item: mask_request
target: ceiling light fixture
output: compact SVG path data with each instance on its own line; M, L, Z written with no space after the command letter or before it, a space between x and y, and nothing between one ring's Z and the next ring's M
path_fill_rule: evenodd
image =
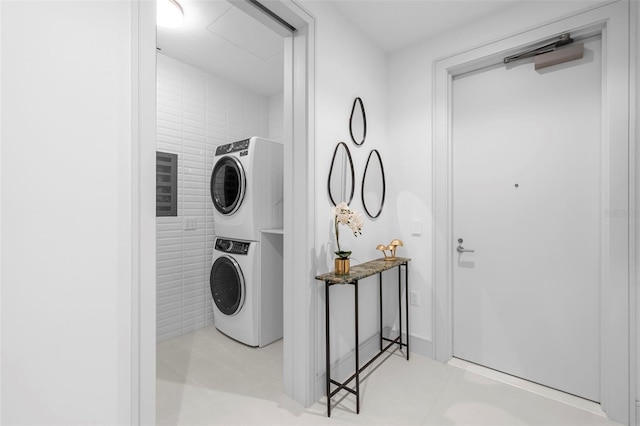
M157 0L157 25L159 26L171 28L177 28L182 25L184 13L182 8L176 0Z

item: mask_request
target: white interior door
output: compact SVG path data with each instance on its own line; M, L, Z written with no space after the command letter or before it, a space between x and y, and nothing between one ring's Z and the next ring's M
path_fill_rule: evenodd
M596 401L600 400L600 301L601 151L601 39L597 36L585 40L585 55L583 59L535 71L532 63L519 63L511 67L500 65L455 77L453 84L453 237L463 239L462 247L476 250L455 255L453 265L453 356Z

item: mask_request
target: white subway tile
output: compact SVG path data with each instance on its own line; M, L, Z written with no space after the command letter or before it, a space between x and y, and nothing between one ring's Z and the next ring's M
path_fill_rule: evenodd
M169 283L179 282L183 275L179 271L179 273L157 275L156 280L158 285L164 284L168 285L163 287L166 288L169 286Z
M156 264L158 272L159 274L160 268L176 267L180 266L182 266L182 259L178 258L174 258L176 257L174 255L173 258L163 260L159 259L157 259Z
M156 293L157 299L158 300L160 300L166 298L174 297L181 298L182 292L182 291L181 287L177 286L175 287L167 288L160 290L159 288Z

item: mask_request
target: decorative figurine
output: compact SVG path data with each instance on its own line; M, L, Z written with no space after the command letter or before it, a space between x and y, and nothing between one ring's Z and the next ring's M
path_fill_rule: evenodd
M384 259L385 261L389 261L396 260L396 248L399 246L403 246L403 242L399 239L395 239L387 246L380 244L376 247L376 249L382 251L384 255ZM390 255L388 257L386 251L388 250L390 251Z

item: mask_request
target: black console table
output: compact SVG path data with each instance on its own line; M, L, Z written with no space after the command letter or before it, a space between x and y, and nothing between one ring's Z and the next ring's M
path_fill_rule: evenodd
M406 359L409 360L409 321L408 280L408 262L412 259L399 257L392 260L378 259L357 265L351 268L350 273L338 275L333 272L317 276L316 279L325 282L326 353L326 379L327 413L329 418L331 414L331 399L335 394L344 389L356 396L356 414L360 412L360 373L365 369L392 346L397 343L398 348L406 347ZM330 307L329 298L329 287L338 284L349 284L354 286L355 298L354 312L355 318L355 373L342 382L331 379L330 368L330 341L329 318ZM359 351L358 308L358 292L359 280L375 275L379 275L379 285L380 351L360 368ZM382 271L398 267L398 296L399 318L399 335L394 339L383 338L382 299ZM403 331L402 310L402 270L403 266L405 275L405 305L406 343L402 338ZM355 379L355 389L346 386ZM336 385L335 389L331 391L331 385Z

